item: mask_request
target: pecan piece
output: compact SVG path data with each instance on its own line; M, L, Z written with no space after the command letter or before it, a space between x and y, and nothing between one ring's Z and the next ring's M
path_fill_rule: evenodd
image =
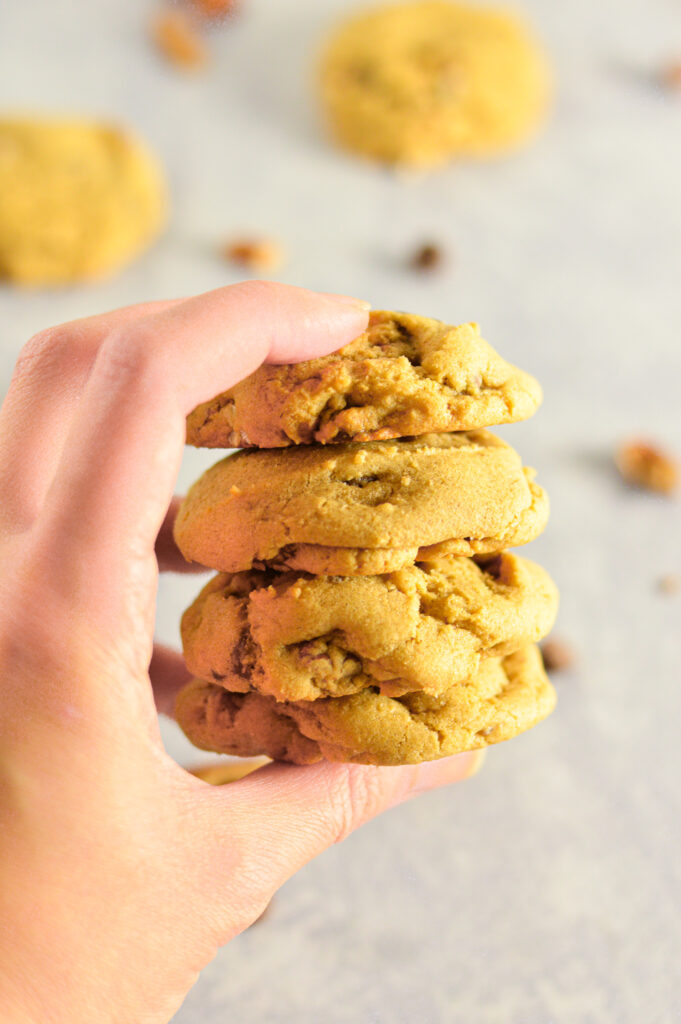
M635 486L668 495L677 488L679 480L679 468L674 458L656 445L643 440L632 440L622 444L618 450L615 459L618 470L625 481Z

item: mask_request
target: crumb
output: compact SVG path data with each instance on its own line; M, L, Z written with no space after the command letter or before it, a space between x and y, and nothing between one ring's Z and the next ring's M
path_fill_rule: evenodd
M666 87L672 89L681 90L681 61L674 61L662 68L660 75L661 82Z
M208 58L208 52L204 42L190 18L178 10L165 10L156 15L151 27L152 38L159 52L171 63L180 68L187 70L194 70L206 65Z
M626 482L642 488L669 495L677 488L679 481L679 469L676 460L655 445L644 441L635 440L623 443L616 453L615 461L621 475Z
M227 260L238 264L251 270L262 272L271 272L279 268L283 261L283 250L276 242L266 239L243 239L228 243L222 249L222 256Z
M681 589L681 577L674 574L666 574L658 579L657 585L660 592L667 595L677 594Z
M410 260L410 265L413 269L422 270L431 270L435 269L441 265L443 261L443 252L436 244L428 243L419 247L413 254Z
M187 0L201 18L212 21L222 20L234 16L238 11L239 5L238 0Z
M575 655L573 649L563 640L550 638L543 642L540 647L545 669L549 673L564 671L572 667L575 661Z

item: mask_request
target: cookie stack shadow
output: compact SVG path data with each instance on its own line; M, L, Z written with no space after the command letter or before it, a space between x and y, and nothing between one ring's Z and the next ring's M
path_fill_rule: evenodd
M240 385L197 408L187 420L188 443L208 447L245 447L210 468L189 491L176 520L175 538L185 558L219 570L182 617L183 656L195 678L178 695L175 717L191 741L203 749L245 756L262 755L303 764L323 759L386 765L416 763L500 742L536 724L552 710L556 699L535 644L552 628L558 601L557 590L543 568L507 550L536 538L547 522L548 498L512 448L484 428L529 417L542 400L538 382L499 357L471 324L454 327L405 313L372 313L369 330L336 354L291 366L263 366Z

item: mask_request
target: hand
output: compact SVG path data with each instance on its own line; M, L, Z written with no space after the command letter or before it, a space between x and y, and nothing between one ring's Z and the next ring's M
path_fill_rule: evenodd
M0 418L0 682L0 1000L4 1024L166 1023L216 949L257 919L275 889L310 859L372 816L420 791L470 775L477 760L473 754L416 767L380 769L324 763L306 768L275 764L225 788L213 788L190 775L163 753L156 710L167 710L187 675L179 654L153 648L154 603L159 567L177 569L181 561L170 540L173 487L183 451L185 414L250 373L263 361L290 362L328 353L360 334L367 322L366 307L352 300L272 284L246 283L187 300L143 305L49 329L29 342L19 360Z

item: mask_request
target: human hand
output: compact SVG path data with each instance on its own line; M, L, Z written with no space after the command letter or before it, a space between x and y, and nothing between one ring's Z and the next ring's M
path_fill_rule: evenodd
M314 856L372 816L418 792L468 776L478 763L475 753L413 767L381 768L325 763L307 767L271 765L225 788L213 788L190 775L164 754L156 710L168 710L188 675L178 654L153 646L154 602L159 569L180 569L183 563L172 542L173 490L183 450L185 416L194 406L236 383L264 361L291 362L324 354L352 340L367 324L366 308L352 300L251 281L184 301L151 303L53 328L37 336L23 350L0 416L0 686L0 1004L5 1024L156 1024L168 1021L215 950L259 917L275 889Z

